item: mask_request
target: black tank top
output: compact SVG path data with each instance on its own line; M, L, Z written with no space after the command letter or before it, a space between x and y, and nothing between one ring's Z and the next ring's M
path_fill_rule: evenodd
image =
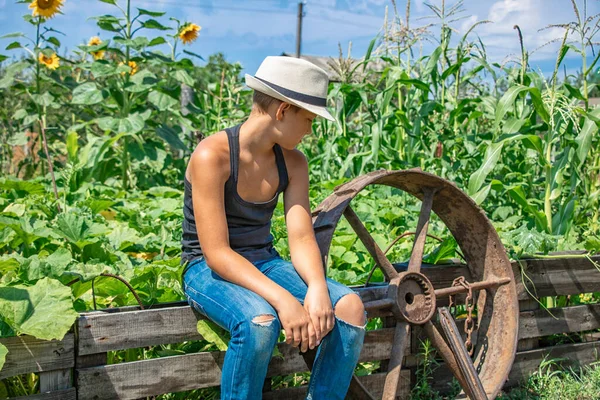
M278 255L272 244L273 237L270 231L272 215L277 204L279 196L286 188L288 183L288 176L283 154L280 146L276 144L273 148L275 155L279 178L279 183L274 197L270 201L256 203L246 201L240 197L237 191L239 156L239 133L241 125L226 129L229 144L230 162L230 175L224 186L224 203L229 236L229 241L231 248L251 262L255 262L268 259ZM192 201L192 185L184 176L184 200L182 230L182 251L181 264L203 256L197 234Z

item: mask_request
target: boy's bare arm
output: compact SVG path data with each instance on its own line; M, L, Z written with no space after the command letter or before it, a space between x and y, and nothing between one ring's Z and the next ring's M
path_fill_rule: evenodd
M325 277L320 253L313 229L308 192L309 188L308 165L305 157L299 150L294 150L288 153L287 160L289 183L284 195L285 214L291 258L293 265L306 283L310 286L315 285L326 286Z
M331 302L318 246L313 229L308 194L308 167L306 159L301 152L295 150L286 158L288 167L289 183L284 196L286 220L291 257L293 265L308 286L307 293L304 302L304 306L311 318L319 342L334 326L334 313Z

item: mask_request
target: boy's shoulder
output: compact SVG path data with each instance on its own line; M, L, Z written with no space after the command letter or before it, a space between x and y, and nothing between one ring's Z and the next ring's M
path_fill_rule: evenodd
M296 149L290 150L282 148L287 169L292 172L298 170L307 170L308 166L308 162L306 156L300 150Z
M197 145L192 154L190 160L190 165L204 166L215 166L229 169L229 147L227 135L225 131L220 131L205 138Z
M302 164L307 162L307 159L304 153L297 149L291 149L293 150L285 149L282 146L282 150L285 158L295 163L299 163Z

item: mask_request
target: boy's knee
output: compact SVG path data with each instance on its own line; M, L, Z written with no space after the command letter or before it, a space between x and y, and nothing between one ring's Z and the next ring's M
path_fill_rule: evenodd
M274 320L275 320L275 316L266 314L264 315L259 315L252 319L252 322L259 325L264 326L268 326L272 325Z
M245 324L247 330L248 338L252 338L247 342L252 344L253 350L258 354L262 353L271 354L272 348L278 340L281 328L279 320L276 316L269 314L263 314L254 317Z
M344 296L338 301L335 307L335 313L338 318L350 324L362 327L365 323L365 310L363 302L357 294L353 293Z

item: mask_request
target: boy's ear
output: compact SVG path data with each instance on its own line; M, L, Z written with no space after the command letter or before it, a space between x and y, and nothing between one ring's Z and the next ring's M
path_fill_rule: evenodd
M292 109L292 104L283 102L279 104L279 105L276 112L276 118L277 120L281 120L283 117L285 111L288 111Z

